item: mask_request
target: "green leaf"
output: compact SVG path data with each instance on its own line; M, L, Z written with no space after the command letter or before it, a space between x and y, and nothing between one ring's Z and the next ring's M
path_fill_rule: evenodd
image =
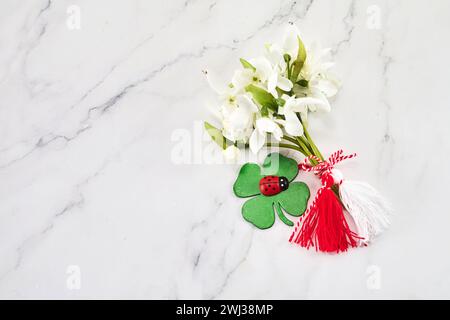
M307 54L303 43L299 36L298 39L298 46L299 44L297 57L296 59L293 63L293 70L291 76L291 81L295 83L296 82L302 68L306 59Z
M284 191L277 195L277 201L286 212L291 215L296 217L302 215L305 211L307 207L307 203L310 196L310 192L308 187L305 183L301 182L294 182L289 185L288 189Z
M262 117L268 117L269 113L267 107L261 107L260 112Z
M262 175L266 176L268 175L285 176L290 182L297 176L298 172L298 164L294 159L288 158L278 153L271 153L266 157L262 166Z
M276 100L278 105L280 106L284 106L286 102L285 100L281 98L277 98Z
M258 164L251 163L247 163L242 166L240 170L236 181L233 186L233 190L236 196L241 197L248 197L260 194L259 182L263 177L261 174L261 169Z
M252 95L254 100L260 104L263 107L276 111L278 107L277 101L276 100L271 93L267 92L267 91L252 84L250 84L245 88L248 93L249 91Z
M275 90L277 91L278 95L279 96L283 96L284 94L291 95L293 95L289 92L291 91L285 91L281 89L278 87L276 87ZM278 102L278 98L276 99L278 104L279 104Z
M251 63L246 60L242 58L240 58L240 61L243 67L249 69L254 70L252 71L256 71L256 69Z
M223 135L221 131L207 122L204 122L204 125L205 129L210 136L211 136L212 140L216 142L222 149L226 149L226 147L232 142L228 142L228 141Z
M260 195L251 199L250 199L245 202L242 208L242 214L245 220L251 223L260 229L265 229L269 228L274 224L275 220L275 216L273 206L273 202L271 198Z

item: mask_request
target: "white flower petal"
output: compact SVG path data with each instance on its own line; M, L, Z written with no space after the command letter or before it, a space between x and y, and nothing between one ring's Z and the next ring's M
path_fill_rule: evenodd
M276 99L278 96L278 94L276 90L277 84L277 80L278 76L277 73L274 72L269 76L267 85L268 89L268 93L269 91Z
M292 82L288 79L280 75L278 75L277 80L277 87L284 91L289 91L291 90L293 86Z
M264 117L265 118L261 118L256 121L256 127L259 131L260 132L271 132L274 130L274 126L276 126L275 122L272 120L268 118Z
M252 75L252 71L247 69L242 69L244 70L236 70L231 81L234 87L238 90L242 88L244 88L249 84L251 83Z
M284 51L290 55L292 59L296 59L298 50L298 40L299 32L296 26L294 25L289 25L287 28L286 32L284 37L283 46Z
M300 121L295 113L287 113L285 116L285 123L284 127L287 133L293 136L302 136L303 134L303 129L302 125Z
M318 80L316 85L314 86L318 89L327 97L332 97L336 95L338 91L339 87L337 83L331 80L327 79L321 79L319 80Z
M277 44L270 44L266 46L266 55L272 66L283 66L283 64L285 68L285 63L282 50Z
M331 111L331 107L327 98L320 90L315 89L311 91L316 100L320 100L322 102L313 105L309 105L311 111L311 106L313 106L318 110L329 112Z
M324 107L325 109L326 105L326 104L322 99L309 97L303 97L305 98L300 98L294 99L285 104L286 111L284 112L304 112L307 110L307 106L316 105L320 105Z
M227 139L233 142L237 141L234 134L226 128L224 127L222 130L222 135ZM224 126L226 125L224 124L223 124Z
M261 133L272 133L277 140L281 140L281 138L283 134L281 129L275 121L271 119L267 118L261 118L256 121L256 126L257 130Z
M222 121L223 133L226 138L232 141L247 141L249 137L253 130L254 111L251 108L251 101L248 101L243 97L241 101L247 101L248 104L243 106L229 105L222 105Z
M275 123L274 131L272 133L274 136L276 140L281 141L283 134L283 132L281 128L276 124Z
M292 97L286 94L284 94L280 97L286 101Z
M220 95L223 94L226 90L226 86L221 83L218 78L213 72L209 71L205 72L204 73L206 77L207 81L209 85L216 93Z
M255 129L250 137L249 143L250 149L254 154L258 153L258 152L263 146L266 140L266 134L260 133L259 130Z
M258 107L256 105L253 101L254 100L250 99L247 95L240 95L236 97L239 107L240 107L245 109L252 113L255 113L259 111Z
M226 118L228 117L234 112L235 108L235 107L229 104L226 103L222 105L220 111L223 117Z
M267 59L263 57L258 58L250 61L250 62L256 69L256 73L259 78L263 82L267 81L273 71L271 64L268 59Z
M286 122L285 120L281 119L274 119L275 122L280 125L284 127L284 126Z
M308 112L306 111L304 112L300 112L300 116L303 123L306 123L307 122L307 118ZM303 128L302 129L303 131Z

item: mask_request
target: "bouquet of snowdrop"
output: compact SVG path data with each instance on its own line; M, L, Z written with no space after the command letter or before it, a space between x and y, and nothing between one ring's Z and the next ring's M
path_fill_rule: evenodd
M240 59L242 67L235 71L230 83L222 89L210 83L219 96L219 112L222 128L217 128L205 121L205 129L224 151L225 157L232 158L239 154L239 148L249 148L253 153L257 153L265 146L269 146L296 150L305 156L305 162L298 165L298 169L315 173L322 180L322 187L306 212L297 222L290 240L307 248L313 246L322 251L333 252L345 251L348 247L367 244L388 225L389 207L381 196L371 187L364 183L344 180L341 173L334 168L335 164L354 155L344 156L339 150L326 160L312 139L308 127L308 112L329 112L331 109L329 99L338 93L339 83L329 70L334 64L326 59L330 50L322 50L313 45L307 48L303 42L296 27L291 25L281 44L266 44L263 56L253 59ZM351 214L357 231L352 231L343 214L344 209Z
M249 60L241 59L242 68L236 70L232 79L228 86L221 90L212 85L219 95L220 99L220 114L223 128L219 130L205 122L206 129L212 136L225 150L225 156L237 155L237 146L249 146L252 152L256 153L264 146L277 146L296 150L307 156L311 155L322 156L312 140L307 129L307 120L308 112L323 111L330 111L330 104L328 100L336 94L339 86L338 82L329 71L333 64L325 59L329 50L320 50L314 45L308 53L295 27L291 26L286 34L282 45L276 44L266 44L264 56ZM269 134L274 141L268 141Z

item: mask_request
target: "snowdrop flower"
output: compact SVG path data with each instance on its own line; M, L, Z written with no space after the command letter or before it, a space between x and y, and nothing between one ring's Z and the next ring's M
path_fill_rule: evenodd
M308 81L308 87L315 89L321 92L328 98L333 97L337 92L339 88L339 83L330 72L330 70L334 63L330 61L323 61L329 53L331 49L320 49L317 43L314 43L308 51L308 55L304 65L302 69L301 74L302 78Z
M252 84L260 86L265 83L272 74L273 73L273 69L269 61L265 57L261 57L256 59L251 60L250 62L254 69L248 68L240 69L236 70L234 75L232 79L232 84L237 88L245 88L247 85Z
M282 48L277 44L266 44L265 49L265 55L273 67L273 68L277 68L279 72L283 72L286 71L287 64L284 58L284 52Z
M250 138L249 143L251 151L256 154L263 146L266 143L267 133L271 133L277 141L280 141L283 135L282 131L278 124L272 119L264 117L256 120L255 128Z
M221 86L220 82L212 75L208 72L205 72L207 80L211 88L218 94L221 107L220 108L220 112L216 115L221 119L222 125L222 133L224 137L233 142L238 141L242 141L247 142L253 130L254 115L259 109L253 102L244 92L244 87L235 85Z
M220 105L230 108L237 106L237 97L239 94L244 92L244 88L236 86L232 84L225 86L220 83L216 78L216 77L209 72L204 71L208 83L213 90L218 94Z
M285 92L289 92L293 87L292 82L283 74L286 74L286 69L287 65L283 55L283 50L279 46L275 44L266 45L266 55L268 59L272 66L271 74L268 78L267 86L268 92L270 92L274 97L278 98L278 93L276 90L277 87Z
M283 41L283 51L288 54L291 58L291 60L295 60L297 58L298 50L298 37L300 37L300 33L298 29L295 25L289 25L286 30Z
M278 64L279 62L272 61L264 57L261 57L250 61L251 65L256 69L246 68L237 70L234 75L232 81L233 86L240 88L244 88L250 84L265 88L267 85L267 91L271 93L274 97L278 97L278 94L276 90L277 87L285 91L289 91L292 89L293 85L291 81L282 75L282 67Z
M225 107L229 108L233 108L237 107L237 97L241 91L240 89L233 86L229 86L220 94L219 95L219 100L222 106Z
M273 72L270 76L267 83L268 91L269 92L276 98L278 98L278 93L276 90L277 87L282 90L288 92L293 88L293 85L291 81L277 72Z
M296 136L302 136L303 134L303 127L296 113L292 112L284 112L285 120L281 120L281 119L277 120L278 123L282 124L285 130L289 135Z
M244 95L238 95L235 102L222 105L221 111L223 128L222 132L225 138L226 138L233 142L238 141L247 141L253 129L254 114L260 110L258 108L248 96Z
M330 73L330 69L333 65L326 57L330 50L320 50L316 44L308 48L303 44L297 28L291 24L288 29L281 44L266 44L264 55L255 59L241 60L243 67L236 70L229 85L221 87L215 85L210 76L205 72L212 88L219 94L220 108L214 108L218 113L222 123L221 134L230 141L248 143L252 152L256 153L265 145L269 132L274 140L281 141L284 129L285 134L294 137L303 136L308 114L319 110L330 111L330 104L328 100L337 93L339 84ZM235 157L237 153L235 145L224 150L225 157L231 159Z
M333 63L328 61L323 62L323 58L328 54L329 50L319 50L317 45L313 45L309 51L305 63L300 73L299 79L292 90L297 98L307 98L312 99L307 105L306 111L302 108L301 112L302 120L306 121L308 112L323 111L329 112L331 109L329 99L337 93L339 86L338 80L337 82L328 70L333 66ZM309 100L302 100L305 102Z
M284 115L286 120L278 120L279 123L283 125L286 132L291 135L296 136L303 136L303 127L298 117L297 116L296 112L307 112L307 106L303 105L302 107L298 106L294 97L283 97L286 101L284 106L279 108L279 114Z
M279 108L279 114L285 115L285 120L278 120L284 127L286 132L291 135L296 136L303 136L303 127L296 113L300 113L302 120L306 120L307 114L310 106L314 106L325 107L326 103L320 99L310 97L296 98L292 96L283 95L282 98L286 101L283 107Z

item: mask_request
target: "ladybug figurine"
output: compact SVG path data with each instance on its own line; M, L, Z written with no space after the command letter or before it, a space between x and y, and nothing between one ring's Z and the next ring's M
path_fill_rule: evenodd
M272 196L278 194L283 191L287 189L288 189L289 183L288 179L286 177L270 176L266 176L261 179L259 183L260 190L262 195L268 196Z

